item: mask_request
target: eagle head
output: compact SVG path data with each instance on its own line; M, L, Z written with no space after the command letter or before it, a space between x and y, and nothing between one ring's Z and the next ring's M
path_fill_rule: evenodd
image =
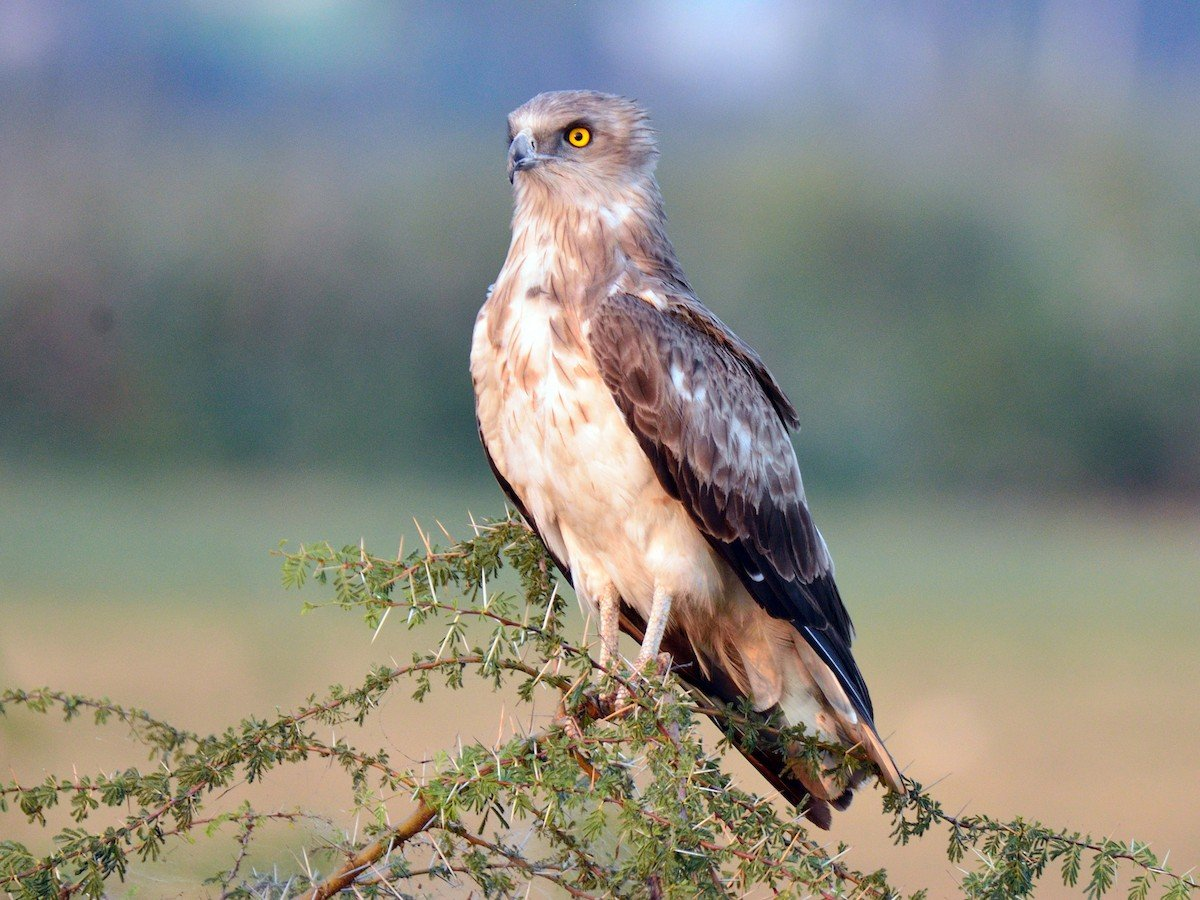
M645 112L637 103L624 97L592 91L558 91L539 94L508 115L508 172L510 181L535 182L552 189L560 185L569 191L583 185L599 190L610 184L623 185L652 176L658 153L655 140Z

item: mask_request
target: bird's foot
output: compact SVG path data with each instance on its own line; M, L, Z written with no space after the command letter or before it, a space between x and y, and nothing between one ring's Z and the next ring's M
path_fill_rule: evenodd
M630 686L636 687L637 675L623 677L614 690L601 694L597 699L603 718L620 718L629 713L636 706Z
M652 674L660 678L666 675L670 670L673 660L668 652L662 651L652 655L640 655L634 664L635 671L634 678L641 678Z
M660 678L669 672L673 661L669 653L661 652L652 657L640 658L635 664L635 669L614 692L600 697L599 700L607 718L618 718L629 714L637 706L637 699L634 695L652 677Z
M600 698L602 712L605 719L615 719L622 718L630 713L635 707L628 689L623 685L615 691Z

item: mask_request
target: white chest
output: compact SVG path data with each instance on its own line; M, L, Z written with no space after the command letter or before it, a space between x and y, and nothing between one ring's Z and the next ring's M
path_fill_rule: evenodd
M577 323L567 321L568 312L537 290L537 286L518 283L509 294L512 306L504 312L503 331L489 336L486 318L492 312L485 307L476 328L472 360L481 428L495 462L537 518L575 519L584 511L596 515L617 506L627 507L655 476L597 371Z
M681 505L665 492L597 370L580 325L563 318L571 314L538 290L540 283L524 277L496 296L512 305L503 310L486 303L476 324L471 361L481 433L495 465L523 502L550 549L571 568L581 595L594 597L604 583L612 583L636 607L648 609L656 584L670 587L678 594L707 600L724 591L723 577L709 548Z

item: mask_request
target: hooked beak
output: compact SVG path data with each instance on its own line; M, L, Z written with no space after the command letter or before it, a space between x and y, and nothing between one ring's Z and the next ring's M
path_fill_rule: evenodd
M523 130L515 136L510 145L508 156L508 175L510 183L514 181L516 172L526 170L533 167L543 158L536 153L536 145L530 132Z

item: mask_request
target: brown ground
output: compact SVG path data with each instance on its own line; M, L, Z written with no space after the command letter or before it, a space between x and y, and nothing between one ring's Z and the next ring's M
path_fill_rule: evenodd
M1194 695L1200 676L1195 638L1200 561L1197 520L1188 516L1067 512L934 515L929 509L890 518L847 507L830 516L825 534L843 566L838 573L862 634L855 650L874 694L880 727L901 767L934 790L948 809L1027 817L1116 839L1146 839L1179 870L1200 862L1200 775L1195 760L1200 714ZM94 594L63 598L50 580L25 584L20 602L6 601L0 640L0 685L31 687L45 684L137 705L188 729L217 730L248 714L270 715L335 682L355 684L373 661L407 657L414 636L389 624L373 646L363 624L334 609L298 616L299 599L319 596L257 589L247 603L201 601L203 590L173 587L155 597ZM59 723L15 709L0 721L0 771L28 783L55 772L108 770L147 762L119 728ZM361 745L419 759L461 737L494 739L501 712L494 696L472 690L417 706L399 692L362 734ZM892 847L877 791L862 794L828 837L852 845L847 863L868 870L883 865L906 890L929 886L931 897L954 897L957 874L945 858L941 835L905 848ZM345 778L316 762L299 771L273 772L264 784L241 788L259 808L303 806L327 814L338 828L354 828ZM132 881L140 897L202 896L194 873L216 871L223 847L178 844L166 865L138 870ZM41 843L46 837L11 813L0 818L0 837ZM283 827L264 847L295 848L315 842ZM746 787L764 788L746 765L730 760ZM1050 877L1039 897L1071 896ZM274 856L283 867L294 863L291 848Z

